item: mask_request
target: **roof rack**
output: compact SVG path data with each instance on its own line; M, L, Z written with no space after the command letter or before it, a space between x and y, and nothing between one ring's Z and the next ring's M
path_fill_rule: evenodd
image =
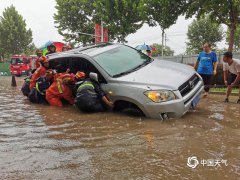
M112 45L114 43L100 43L98 44L92 44L84 46L79 47L71 50L68 52L74 52L75 53L83 51L89 49L97 47L103 47L108 45Z
M72 54L70 53L75 54L77 54L82 52L83 51L94 48L98 47L102 47L114 44L115 43L101 43L97 44L89 44L85 46L81 46L77 48L72 49L67 51L62 52L58 52L46 55L49 57L52 57L61 55L66 54Z

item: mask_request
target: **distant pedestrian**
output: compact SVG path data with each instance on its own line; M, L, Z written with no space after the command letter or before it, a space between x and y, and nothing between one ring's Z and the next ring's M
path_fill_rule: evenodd
M152 53L151 50L146 50L147 55L150 57L152 57Z
M62 52L69 50L68 49L67 45L64 45L62 48Z
M229 102L229 99L228 99L231 93L233 85L234 86L238 86L239 88L239 97L237 101L237 103L240 103L240 82L239 84L240 78L240 60L238 59L233 59L232 56L233 58L232 52L225 52L223 57L224 65L223 63L224 78L224 82L227 87L226 98L225 97L225 102ZM230 71L230 79L228 82L228 77Z
M71 50L72 49L72 45L69 43L67 46L67 50Z
M56 45L55 47L54 43L52 43L47 46L48 53L47 51L46 56L53 53L56 53Z
M204 89L205 91L204 96L205 98L208 94L210 88L211 80L212 76L217 74L217 56L215 52L211 50L211 44L207 42L203 44L203 51L199 53L199 55L195 64L194 63L194 67L198 73L199 73L203 80L204 84Z

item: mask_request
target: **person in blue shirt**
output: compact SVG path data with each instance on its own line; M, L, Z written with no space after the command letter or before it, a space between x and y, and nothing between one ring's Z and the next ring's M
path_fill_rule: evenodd
M203 51L199 53L199 55L195 64L194 63L194 67L198 73L199 73L203 80L204 84L204 89L205 91L204 96L205 98L208 94L210 88L211 80L212 76L217 74L217 57L216 53L211 50L211 44L207 42L203 44Z

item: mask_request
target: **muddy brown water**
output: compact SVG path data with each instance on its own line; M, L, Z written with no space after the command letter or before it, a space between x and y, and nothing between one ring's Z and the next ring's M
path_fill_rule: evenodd
M125 179L240 179L240 105L236 103L238 97L231 97L229 104L223 103L224 96L211 94L207 99L202 99L196 111L189 112L180 119L174 119L163 121L124 114L117 114L112 112L89 114L83 114L73 107L69 106L62 108L31 104L19 91L24 78L17 78L17 87L11 87L11 77L0 77L0 179ZM189 159L189 167L187 164Z

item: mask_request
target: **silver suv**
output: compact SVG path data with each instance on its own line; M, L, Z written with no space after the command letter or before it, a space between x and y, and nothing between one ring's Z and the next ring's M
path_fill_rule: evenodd
M138 110L147 117L162 119L171 118L178 118L185 114L189 110L191 106L195 107L199 100L199 97L203 89L203 81L193 68L187 65L161 60L156 60L131 47L120 44L102 44L92 46L84 47L60 53L56 53L49 56L51 68L58 68L59 72L64 72L69 67L72 73L79 71L83 71L96 79L100 83L102 88L113 102L115 110L122 110L132 108L134 108Z

